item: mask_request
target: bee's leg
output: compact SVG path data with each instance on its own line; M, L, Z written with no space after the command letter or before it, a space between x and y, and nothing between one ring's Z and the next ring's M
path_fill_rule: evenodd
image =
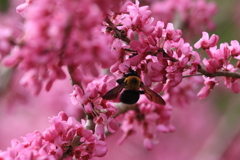
M125 78L120 78L122 79L118 79L116 82L119 84L122 84L124 82Z
M140 91L139 89L138 93L141 94L145 94L145 91Z

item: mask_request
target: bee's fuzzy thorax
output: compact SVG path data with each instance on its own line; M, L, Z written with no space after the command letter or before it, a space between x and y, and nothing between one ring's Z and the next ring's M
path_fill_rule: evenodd
M131 90L138 91L140 87L141 83L141 79L139 77L135 76L127 76L129 77L125 78L124 83L125 81L125 87L127 90Z

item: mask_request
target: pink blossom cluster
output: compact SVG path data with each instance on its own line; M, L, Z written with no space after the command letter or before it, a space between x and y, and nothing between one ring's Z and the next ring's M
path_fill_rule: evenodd
M122 76L122 74L128 72L130 66L141 74L142 80L145 85L150 87L154 83L154 91L159 92L163 90L165 94L169 97L173 95L177 97L176 92L168 92L170 88L178 86L182 80L183 75L187 72L190 74L195 74L200 63L200 58L197 52L193 51L192 47L181 38L181 30L175 30L170 22L166 27L165 27L163 22L158 21L156 24L151 16L151 12L147 6L140 7L137 0L136 4L129 2L122 7L122 14L114 15L106 21L107 33L115 35L115 32L121 31L125 35L120 35L112 42L112 46L115 50L121 52L117 62L111 67L110 71L118 77ZM122 124L121 127L124 132L124 135L121 141L134 132L135 128L133 119L137 120L139 125L143 127L145 140L144 144L148 149L152 149L152 142L156 140L157 135L159 131L168 132L174 130L169 122L172 108L170 98L167 100L168 106L161 106L151 103L146 99L139 101L139 110L135 110L127 112L123 119L118 122ZM82 105L86 113L93 115L95 126L95 132L100 133L101 130L101 139L104 139L104 126L106 126L110 132L114 128L116 123L111 119L117 111L110 102L106 108L105 103L100 97L107 92L106 86L114 86L114 78L108 80L107 75L100 80L95 80L88 84L84 90L75 84L72 96L73 103ZM125 40L122 36L126 36L129 43L121 43ZM139 120L135 117L141 117L141 116L145 118ZM137 40L134 35L139 35ZM189 87L190 91L194 87ZM179 92L177 93L180 95L183 93ZM185 94L190 97L193 95L190 95ZM114 123L107 123L106 122L114 122Z
M202 61L199 53L193 50L193 47L188 43L184 42L181 30L175 30L172 24L168 23L165 27L163 22L159 21L155 22L151 16L151 12L148 6L144 6L140 7L137 0L135 4L130 2L122 8L122 14L113 15L111 20L118 30L122 31L129 39L129 44L118 45L120 51L124 50L116 63L111 67L111 72L115 72L126 73L128 69L126 66L136 67L134 68L141 73L142 80L146 86L150 86L154 83L155 88L158 92L163 90L165 95L170 93L167 93L169 89L178 86L182 81L182 77L187 75L194 75L198 72L202 73L203 75L211 78L204 78L205 82L209 79L213 82L214 76L224 76L223 74L219 75L211 75L219 71L232 72L236 72L238 68L238 62L234 67L230 62L231 58L239 59L239 42L235 40L231 42L231 47L226 43L220 44L220 49L217 49L217 45L219 38L218 36L214 34L209 38L208 33L203 32L203 37L193 46L197 49L201 48L205 50L210 59L203 58ZM238 77L225 76L225 85L235 93L239 93ZM209 85L199 92L199 97L204 98L203 96L204 90L209 93L209 91L213 87ZM170 95L168 96L171 97L176 96L176 94ZM123 37L122 40L126 41ZM202 70L204 67L206 70ZM176 97L182 97L180 95Z
M123 9L123 14L113 15L112 21L117 27L117 29L123 31L129 39L130 43L128 44L124 43L114 46L117 50L122 51L121 55L116 63L111 67L110 71L115 74L124 73L128 72L128 66L131 66L135 70L139 72L143 82L146 86L150 86L154 85L154 89L157 93L162 90L167 93L169 89L175 87L181 83L183 76L187 73L191 74L196 74L198 70L198 66L201 62L199 54L195 51L193 49L189 43L184 42L184 38L181 38L182 34L181 30L175 29L171 23L169 23L165 26L163 22L159 21L155 22L151 16L151 12L148 6L144 6L140 7L138 1L136 4L128 2L130 3ZM114 44L122 42L118 39L116 39Z
M95 135L97 135L101 140L105 140L106 136L105 127L107 128L110 133L114 133L118 128L118 125L115 119L113 118L117 112L117 108L112 104L103 100L100 97L109 89L109 85L110 85L110 87L112 82L112 87L115 83L115 79L108 78L108 75L103 77L95 80L88 84L84 91L77 85L73 86L74 90L72 94L71 95L72 103L77 105L78 104L82 106L84 111L89 116L94 118L92 120L94 124Z
M49 160L62 159L71 159L74 157L80 160L85 160L89 159L93 157L100 157L104 156L107 152L107 147L105 142L100 140L95 136L93 135L92 131L84 128L84 123L78 123L74 117L68 117L64 112L60 112L57 116L51 118L51 123L50 127L43 132L36 131L32 133L27 134L25 137L21 137L22 141L20 141L15 139L11 141L12 146L6 151L0 151L0 159L17 159L21 160L32 159L45 159Z
M220 48L217 48L217 44L219 37L216 35L212 35L209 39L209 37L208 33L204 32L203 31L203 35L201 39L194 45L197 49L201 48L206 51L206 53L209 59L205 58L203 58L202 62L205 67L207 72L210 74L216 74L216 77L211 76L209 77L204 77L204 81L205 86L202 88L198 94L198 97L202 99L206 97L210 92L211 89L221 81L223 80L223 79L217 80L217 74L219 71L224 72L233 72L233 73L239 70L240 59L240 47L239 42L235 40L231 41L230 46L228 43L224 43L220 44ZM235 93L239 93L240 91L239 78L225 76L224 78L224 83L226 87L231 89L231 91ZM235 65L231 64L231 63L232 58L233 59L237 60Z
M144 139L143 143L145 148L149 150L153 149L153 144L157 143L159 141L158 136L161 132L166 133L171 132L175 130L174 126L170 124L170 119L172 111L172 107L168 105L169 106L165 106L157 105L153 103L149 103L149 100L145 97L139 101L139 104L137 108L126 113L122 123L121 128L124 132L124 133L121 138L118 142L120 144L130 136L138 132L137 129L139 125L142 129L142 133L144 137Z
M226 53L221 51L221 54L212 55L210 58L214 58L212 64L217 66L213 70L209 70L211 66L209 65L211 62L205 59L201 60L201 56L198 52L194 51L192 46L184 41L181 30L175 30L172 24L169 23L165 26L163 22L159 21L155 22L150 11L148 6L139 6L139 2L136 0L136 4L129 2L122 7L122 13L114 14L109 19L108 25L109 33L116 36L117 32L121 33L117 35L117 39L113 43L115 49L121 52L121 55L116 63L111 67L110 71L117 76L121 73L127 73L130 66L140 73L143 83L147 86L154 86L154 90L159 93L162 89L164 93L164 97L167 102L167 107L161 107L160 111L156 113L156 109L149 110L149 112L145 112L140 109L142 105L147 108L151 108L148 103L143 103L140 99L139 104L139 111L130 111L126 114L121 127L124 131L124 139L128 136L134 133L134 119L138 121L139 114L143 117L156 117L148 121L143 118L139 123L143 128L145 138L145 146L150 149L156 135L156 126L164 126L167 132L173 130L172 127L168 128L172 105L177 103L171 97L175 97L179 101L181 106L190 100L196 97L196 92L202 82L201 78L191 78L191 82L197 86L187 83L182 83L183 77L187 77L193 75L197 75L198 72L203 73L206 87L199 91L198 98L205 98L216 82L211 74L212 74L218 71L229 71L233 72L238 69L223 69L220 62L224 59L227 63L231 53L226 56L221 56ZM209 55L212 48L216 47L219 39L217 35L212 35L210 39L206 36L206 32L203 32L203 38L193 46L198 49L200 44L203 49L207 49L207 54ZM234 93L238 93L238 78L234 78L225 76L227 87L232 89ZM233 41L228 51L236 53L235 57L239 56L238 55L239 46L237 41ZM168 118L160 120L167 111ZM155 128L154 132L148 132L148 128ZM225 44L221 44L219 48L224 48ZM219 63L217 62L218 56L221 57ZM150 121L157 123L149 123ZM204 72L201 70L205 68Z
M155 0L153 1L152 1L150 6L153 13L153 16L158 20L162 21L166 23L172 22L175 26L180 28L183 30L184 34L183 36L188 39L191 40L196 36L200 35L202 31L207 30L212 30L216 27L212 19L211 19L217 12L217 6L214 2L210 2L203 0L165 0L161 1Z
M165 100L167 100L171 106L176 107L183 107L183 108L187 106L193 101L197 100L198 97L197 96L196 91L198 91L200 86L202 85L203 81L202 77L197 76L193 76L191 77L183 78L182 82L177 86L175 87L169 88L168 90L164 95ZM194 82L194 85L191 85L193 84L188 82ZM190 75L185 73L184 73L184 75Z
M14 140L10 149L0 153L0 157L6 157L24 159L62 159L66 158L87 159L104 156L107 151L105 140L107 135L118 130L119 124L124 133L119 143L123 142L126 138L136 132L138 127L142 128L142 134L144 138L144 146L150 150L157 141L159 132L170 132L175 130L170 121L173 107L186 105L190 100L196 98L196 94L200 98L205 98L210 92L222 79L215 79L219 76L225 80L225 85L235 93L240 91L238 68L240 68L240 46L238 41L232 41L230 45L226 43L220 44L220 49L216 48L219 38L215 33L209 38L209 34L203 31L203 37L193 46L197 49L202 49L202 51L195 51L191 45L184 40L182 30L178 29L171 23L155 20L149 6L142 6L138 0L134 3L130 1L90 0L82 0L78 1L68 0L28 0L17 7L17 12L21 14L25 20L23 24L23 36L16 38L14 47L7 47L7 51L11 48L11 53L7 56L1 54L4 58L4 64L8 66L15 66L24 71L24 75L19 82L30 89L34 94L38 94L44 86L48 92L56 79L66 79L66 69L72 81L73 90L71 97L72 103L83 109L85 121L81 118L82 123L77 122L75 118L69 117L63 112L51 119L51 127L42 133L37 131L24 137L22 142ZM116 103L119 99L108 101L102 98L104 94L117 85L116 80L121 78L131 69L136 71L139 75L143 84L162 96L167 105L161 105L150 102L143 93L137 103L133 105L121 104L120 108ZM204 0L195 1L191 3L186 0L179 0L179 7L175 1L170 0L166 6L172 8L166 17L172 21L174 12L180 12L186 28L194 28L197 33L201 28L200 23L205 23L210 29L213 25L209 18L216 12L214 3L209 6ZM231 59L237 59L235 66L230 63ZM6 33L1 37L8 38L11 34ZM204 50L209 58L202 58ZM205 86L197 93L204 81ZM155 2L161 4L163 9L164 2ZM185 13L190 10L190 15ZM199 75L203 76L203 79Z
M175 30L172 24L168 23L166 27L162 21L155 22L150 11L148 6L139 6L139 2L136 0L136 4L129 2L122 7L122 14L113 15L109 18L112 23L108 22L107 27L111 29L108 33L115 35L119 30L124 35L118 35L118 39L113 40L113 45L115 49L121 52L121 55L116 63L111 67L110 71L117 76L122 76L123 73L127 73L130 65L135 70L139 72L143 82L146 86L150 86L154 85L154 90L158 93L163 90L164 94L164 97L167 102L167 106L163 106L152 103L151 104L147 98L141 98L137 108L126 113L123 118L121 124L121 129L125 132L120 142L120 143L135 132L137 126L141 126L143 131L144 141L144 145L147 149L151 149L158 136L159 132L169 132L174 130L174 127L169 123L172 107L171 97L182 97L183 92L172 92L174 87L177 87L182 81L183 76L187 73L194 74L197 72L200 61L200 57L196 51L193 51L193 48L181 38L182 34L181 30ZM186 93L186 99L192 98L193 93L189 94ZM192 92L192 90L197 90L192 85L187 92ZM128 42L123 44L122 41ZM184 88L183 91L187 91Z
M49 0L25 0L27 1L17 7L17 12L21 14L25 20L23 26L23 36L15 43L17 43L11 51L11 54L4 59L4 64L8 66L13 66L18 65L18 68L25 71L25 75L21 78L20 83L30 89L34 94L38 94L43 86L47 90L49 90L56 79L63 79L67 77L63 71L63 67L66 66L73 68L74 75L76 80L82 80L85 75L89 77L95 77L99 75L99 70L98 65L104 68L110 67L116 59L117 54L109 49L109 44L112 38L103 34L101 31L102 26L101 23L103 19L103 11L101 7L104 7L100 1L93 1L83 0L79 1L57 0L53 1ZM119 2L106 1L105 3L109 3L109 8L115 5L116 7Z

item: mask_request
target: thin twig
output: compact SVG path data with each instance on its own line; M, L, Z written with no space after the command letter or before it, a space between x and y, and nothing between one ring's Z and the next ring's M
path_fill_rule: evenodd
M210 73L208 72L199 65L198 66L198 72L199 72L204 75L208 77L213 77L222 76L236 78L240 78L240 74L235 72L223 71L219 71L212 73Z
M186 75L183 76L183 78L185 78L195 76L202 76L204 75L200 73L198 74Z
M130 39L127 37L125 32L123 31L125 30L120 30L117 28L116 27L109 18L106 18L106 23L108 23L110 29L114 31L115 32L114 36L117 38L122 39L120 40L124 41L129 44L130 43Z
M86 118L85 129L92 130L94 132L95 127L95 123L93 121L94 117L90 114L86 114Z
M75 66L67 66L68 71L69 73L72 86L77 85L82 89L84 95L84 93L85 93L82 85L81 82L75 80L73 76L73 73L76 68Z

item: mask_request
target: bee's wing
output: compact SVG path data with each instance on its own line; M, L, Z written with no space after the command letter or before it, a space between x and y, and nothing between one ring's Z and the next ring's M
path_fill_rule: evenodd
M165 105L166 104L163 98L155 92L146 86L142 83L141 82L141 87L144 92L145 96L151 101L158 104L163 105Z
M121 83L121 84L108 91L102 98L108 100L116 99L118 96L120 92L121 92L125 85L125 83Z

